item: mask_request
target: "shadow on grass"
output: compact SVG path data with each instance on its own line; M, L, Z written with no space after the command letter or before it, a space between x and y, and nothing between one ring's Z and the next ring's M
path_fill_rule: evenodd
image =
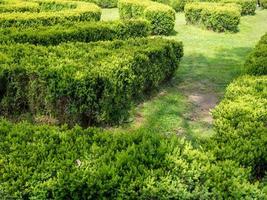
M189 118L194 110L194 106L188 101L187 94L200 91L214 94L218 98L222 98L226 87L230 82L242 73L242 70L245 59L251 48L245 47L239 47L241 48L226 49L222 49L213 55L207 56L203 54L194 54L190 53L185 55L175 76L172 80L162 85L156 92L154 91L141 102L134 113L143 118L140 127L149 130L160 132L164 134L173 133L177 134L178 136L185 137L197 145L197 141L203 136L196 136L196 132L200 134L203 130L203 135L208 136L212 131L212 126L202 122L193 120Z

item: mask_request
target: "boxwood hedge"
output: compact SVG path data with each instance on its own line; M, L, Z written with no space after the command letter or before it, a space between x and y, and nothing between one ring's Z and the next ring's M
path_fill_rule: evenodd
M61 24L50 26L43 26L24 28L18 28L14 27L8 28L4 28L0 29L0 33L2 36L0 39L0 43L26 43L46 45L56 45L62 42L74 41L87 42L93 42L103 40L125 39L133 37L145 37L149 35L151 31L150 25L147 21L143 20L123 20L125 21L99 22L79 22L72 24L65 25Z
M248 57L245 63L245 69L246 73L253 75L267 75L267 32L261 39L256 46L252 51Z
M161 134L142 130L129 133L116 132L112 133L91 128L84 130L77 126L69 130L64 127L42 126L36 126L25 123L13 124L4 120L0 120L0 191L2 199L134 199L265 199L264 194L259 188L257 183L253 184L249 183L249 175L248 171L240 167L234 161L225 161L217 162L212 153L194 149L190 144L176 137L165 137Z
M217 158L223 160L228 159L237 161L243 166L252 168L255 176L258 178L262 177L266 173L267 167L267 129L266 125L267 119L267 76L244 76L239 78L228 86L224 100L217 106L213 112L214 122L216 133L212 140L216 142L213 148Z
M0 70L0 82L5 84L1 85L0 108L0 113L5 116L20 115L24 113L30 113L35 116L51 116L61 123L67 123L71 125L78 123L85 125L108 123L118 123L127 118L129 109L135 99L143 93L152 89L165 80L171 77L176 69L183 54L183 48L181 43L170 40L166 40L159 38L155 39L140 39L124 41L103 42L93 43L68 43L57 46L50 46L46 47L22 44L6 45L1 45L0 48L1 65Z
M101 14L101 10L97 5L89 3L79 2L74 2L61 0L35 1L31 1L19 0L20 4L14 3L16 4L8 3L3 2L2 6L2 10L6 9L7 12L2 12L0 16L0 28L17 26L24 27L40 25L53 25L59 23L64 23L84 21L96 21L100 20ZM28 3L32 3L29 6Z
M78 1L82 1L94 3L103 8L113 8L117 7L118 0L75 0Z
M175 11L169 6L160 3L154 2L147 0L119 0L118 4L119 10L120 18L124 19L139 18L144 18L150 22L152 27L152 33L157 35L162 34L166 35L170 34L173 30L175 22Z
M186 22L189 24L196 24L217 32L229 31L234 32L238 31L238 26L240 21L241 13L241 9L238 5L234 4L209 3L203 2L199 2L201 3L192 3L186 4L185 9L185 14Z

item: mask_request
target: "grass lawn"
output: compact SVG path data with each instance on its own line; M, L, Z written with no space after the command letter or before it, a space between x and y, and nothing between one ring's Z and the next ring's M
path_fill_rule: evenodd
M185 54L183 60L172 81L166 84L153 96L148 100L146 100L137 107L134 112L133 122L118 129L129 130L140 128L159 131L163 133L167 133L174 132L178 135L185 136L189 139L195 141L212 135L212 119L209 111L218 103L223 96L226 87L231 81L242 73L243 64L247 55L259 39L267 30L267 10L257 10L256 15L252 16L246 16L241 18L240 31L237 33L217 33L186 24L183 12L176 15L175 33L167 38L183 41ZM113 20L118 18L118 9L105 9L103 12L103 20Z

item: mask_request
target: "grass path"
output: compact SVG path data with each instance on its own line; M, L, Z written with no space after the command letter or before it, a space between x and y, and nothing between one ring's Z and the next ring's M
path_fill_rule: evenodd
M267 30L267 10L258 10L255 16L248 16L242 17L239 32L234 34L228 33L217 33L199 28L194 26L186 25L183 12L176 15L175 33L167 38L183 41L185 54L183 60L172 81L162 87L154 96L137 107L134 112L135 120L131 123L119 129L128 130L141 128L158 131L165 133L173 132L179 135L185 136L192 140L208 137L212 134L212 119L209 112L220 100L223 96L226 87L231 81L242 73L242 67L246 57L259 39ZM119 18L117 9L108 9L103 11L103 20L110 20Z

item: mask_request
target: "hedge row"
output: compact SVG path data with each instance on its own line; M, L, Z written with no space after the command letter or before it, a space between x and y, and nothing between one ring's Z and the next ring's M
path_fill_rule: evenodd
M24 113L31 113L34 117L43 116L50 116L60 123L67 123L71 125L78 123L86 126L91 124L112 123L118 123L127 118L129 110L134 100L143 93L157 87L159 83L171 77L176 69L183 54L182 43L158 38L153 39L140 39L124 41L103 42L93 43L68 43L55 46L44 47L23 44L5 45L0 46L1 51L0 55L1 59L0 78L1 85L0 92L0 114L7 116L20 115Z
M26 12L7 12L1 13L0 18L0 27L4 28L7 27L11 27L15 26L24 27L42 25L52 25L60 23L66 23L84 21L99 21L101 17L101 11L99 7L94 4L81 2L70 2L62 0L56 0L50 1L50 0L38 4L39 6L46 5L48 9L41 9L41 11L35 10L30 10ZM9 7L13 5L6 4L2 4ZM62 5L59 10L57 10L58 6L57 5ZM23 2L25 1L21 0L23 4ZM15 8L17 6L12 6ZM55 7L52 6L56 5Z
M141 131L129 133L114 133L104 132L97 129L82 129L78 127L68 130L64 127L36 126L25 123L13 124L0 119L0 190L2 199L63 199L166 199L264 199L265 197L256 184L249 183L249 172L241 168L232 161L216 162L213 154L194 149L191 145L176 137L166 138L158 133Z
M24 28L8 28L0 29L0 35L3 35L0 39L0 43L26 43L46 45L56 45L62 42L76 41L85 42L93 42L103 40L125 39L133 37L145 37L149 35L151 31L150 25L147 21L141 20L125 20L123 21L101 22L81 22L69 25L63 25L59 24L52 26L43 26Z
M175 11L179 12L184 11L184 8L187 3L197 2L201 2L226 3L235 3L241 6L241 14L244 15L253 15L255 14L256 6L255 0L217 0L168 0L164 1L161 2L165 2L163 3L170 5ZM160 0L154 0L160 2L162 1Z
M229 31L234 32L238 31L238 27L240 20L241 16L240 11L241 13L240 7L235 4L230 4L208 3L202 2L200 3L194 3L186 4L185 9L185 14L186 22L189 24L194 24L202 26L210 30L217 31L215 32L220 32Z
M259 0L260 4L260 5L263 9L267 9L267 0Z
M267 129L266 125L267 119L267 76L260 76L256 77L250 76L245 76L239 78L228 86L224 99L216 108L213 112L214 122L216 133L212 140L215 141L214 150L218 158L222 160L229 159L237 161L243 166L252 168L255 175L259 178L263 176L267 170Z
M245 67L246 73L253 75L267 75L267 32L261 39L253 50L248 57L246 63L245 62Z
M144 18L150 22L152 27L152 33L158 35L158 34L162 34L166 35L170 34L173 30L175 22L175 11L170 7L166 5L159 3L154 2L147 0L119 0L118 4L120 17L122 19L127 19Z
M75 0L78 1L82 1L94 3L103 8L113 8L117 7L118 0Z

